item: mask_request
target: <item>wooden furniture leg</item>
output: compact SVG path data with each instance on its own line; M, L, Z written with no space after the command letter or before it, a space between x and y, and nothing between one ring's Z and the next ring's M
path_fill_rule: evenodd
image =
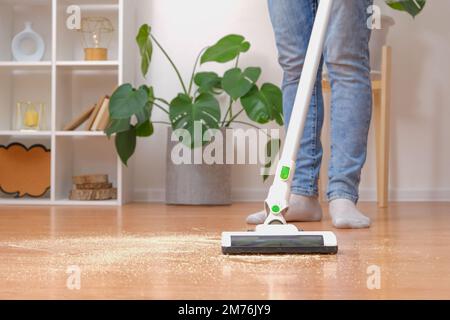
M390 133L389 126L389 120L391 89L391 63L392 51L390 47L386 46L383 47L381 79L381 90L374 93L374 106L375 116L376 138L376 143L377 177L377 194L378 206L381 208L385 208L388 204L389 170L389 147L390 149L389 138Z

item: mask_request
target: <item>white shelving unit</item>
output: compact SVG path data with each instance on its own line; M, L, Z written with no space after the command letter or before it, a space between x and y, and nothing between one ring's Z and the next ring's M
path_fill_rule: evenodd
M25 145L42 144L51 149L52 154L51 167L51 191L42 198L13 198L0 192L0 205L11 205L118 206L130 201L130 170L122 165L115 152L113 139L109 141L103 132L77 131L63 131L63 126L104 95L109 94L119 85L125 82L134 82L135 56L136 50L123 50L127 48L135 48L134 38L136 33L134 0L0 0L0 110L2 114L0 118L0 145L7 145L16 141ZM110 19L116 29L109 50L109 60L94 62L83 61L83 51L80 35L75 31L66 29L67 9L71 5L80 5L82 16L103 16ZM118 189L118 199L109 201L72 201L67 199L72 185L72 175L107 173L113 183ZM13 61L10 47L13 37L22 30L26 21L33 22L33 29L43 37L46 47L43 62L21 62ZM39 132L26 132L16 131L14 127L15 115L15 106L18 101L32 101L45 103L47 107L47 129Z

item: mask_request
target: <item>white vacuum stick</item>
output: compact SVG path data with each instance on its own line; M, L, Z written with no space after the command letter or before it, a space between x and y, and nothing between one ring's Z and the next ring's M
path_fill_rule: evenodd
M265 202L268 215L265 224L268 225L275 223L286 224L282 214L287 211L291 190L291 185L295 170L295 165L302 135L303 133L313 91L316 82L319 66L323 51L323 47L328 26L333 0L321 0L319 5L312 32L296 97L281 157L276 172L273 184L270 189L269 194Z
M337 239L333 232L311 232L299 231L296 226L287 224L283 216L288 208L291 191L291 184L295 169L295 163L306 121L310 103L323 51L323 47L330 17L333 0L320 0L304 65L283 150L277 169L275 178L265 202L267 218L263 225L258 225L255 231L247 232L222 232L222 253L227 254L244 254L285 253L306 254L317 253L334 254L338 252Z

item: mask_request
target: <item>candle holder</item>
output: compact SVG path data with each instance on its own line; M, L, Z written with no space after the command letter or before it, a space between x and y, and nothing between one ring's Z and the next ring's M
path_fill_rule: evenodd
M29 101L27 102L17 102L16 119L16 130L25 131L37 131L46 130L45 118L46 108L45 103L40 103L37 105Z
M110 20L104 17L87 17L82 19L81 23L81 27L79 31L82 35L82 44L84 49L85 57L85 61L103 61L108 60L108 48L111 41L114 28Z

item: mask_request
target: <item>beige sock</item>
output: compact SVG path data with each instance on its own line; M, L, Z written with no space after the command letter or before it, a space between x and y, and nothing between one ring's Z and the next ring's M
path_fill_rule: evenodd
M320 221L322 218L322 210L319 202L317 197L309 197L298 195L293 194L290 198L289 208L285 216L286 222L303 222ZM249 215L247 218L247 223L255 225L264 224L266 217L266 211L262 211Z
M346 229L370 228L371 220L357 209L355 203L347 199L335 199L330 202L329 207L330 214L332 218L333 225L337 228Z

